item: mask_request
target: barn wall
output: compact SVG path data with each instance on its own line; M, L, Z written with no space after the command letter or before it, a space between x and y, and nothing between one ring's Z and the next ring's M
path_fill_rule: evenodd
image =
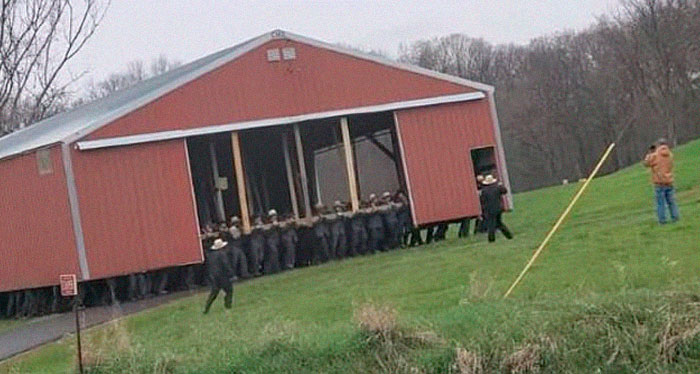
M85 240L86 251L91 277L96 279L177 265L200 262L202 257L184 140L171 141L92 151L73 151L73 160Z
M222 124L253 119L271 118L362 106L475 91L465 86L383 65L362 59L296 42L281 40L273 40L227 64L132 112L91 134L87 139L95 139ZM296 60L267 63L266 51L271 48L280 48L290 46L296 47Z
M51 173L40 176L35 152L0 162L0 291L5 291L54 285L58 284L59 275L67 273L79 274L79 270L64 171L60 146L50 147Z
M496 146L491 119L489 104L487 100L442 105L397 111L396 116L411 198L415 223L426 224L470 216L477 216L480 212L480 208L470 151L473 147Z

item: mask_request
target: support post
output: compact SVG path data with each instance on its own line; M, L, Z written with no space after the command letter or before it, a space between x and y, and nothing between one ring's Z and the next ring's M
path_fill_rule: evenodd
M247 195L246 180L242 160L242 155L239 136L238 132L231 132L231 138L234 168L236 176L238 194L240 207L242 227L244 232L247 233L251 231L251 226Z
M286 131L282 133L282 144L287 177L289 191L292 208L295 219L299 219L299 209L296 192L289 148L289 139L288 134Z
M348 121L347 117L341 117L340 121L342 136L344 147L348 181L352 209L353 213L359 210L359 203L356 172L354 166L354 160L352 144L349 131Z
M220 222L226 222L222 191L217 187L218 181L220 177L218 169L218 165L214 141L209 142L209 147L213 178L214 182L214 186L216 193L216 200L217 216Z
M306 170L304 153L303 148L299 126L298 124L294 124L294 133L295 137L298 160L301 180L302 190L304 201L305 213L305 217L308 218L312 216L311 208L307 175Z

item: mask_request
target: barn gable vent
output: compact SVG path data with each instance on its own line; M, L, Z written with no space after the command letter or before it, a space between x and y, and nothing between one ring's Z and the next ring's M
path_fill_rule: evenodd
M296 59L296 51L294 47L286 47L282 49L282 56L284 60L292 60Z
M278 48L273 48L275 49L268 49L267 52L267 61L270 62L280 61L281 60L280 51Z

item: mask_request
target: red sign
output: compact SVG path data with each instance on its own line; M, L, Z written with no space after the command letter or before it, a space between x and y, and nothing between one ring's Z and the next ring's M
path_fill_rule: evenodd
M76 296L78 290L77 283L77 279L75 274L64 274L59 276L60 282L61 295L65 297L72 296Z

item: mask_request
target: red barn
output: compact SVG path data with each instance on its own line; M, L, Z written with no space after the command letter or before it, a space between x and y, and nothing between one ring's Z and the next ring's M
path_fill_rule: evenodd
M393 188L407 191L415 225L425 225L475 216L480 212L475 176L479 172L494 172L508 187L508 178L491 86L372 56L283 31L274 31L216 53L66 113L58 115L0 139L0 292L56 285L60 273L76 273L81 280L100 279L162 268L202 262L202 250L198 235L200 223L240 215L247 226L251 214L273 208L303 219L317 202L348 201L355 210L368 195Z

